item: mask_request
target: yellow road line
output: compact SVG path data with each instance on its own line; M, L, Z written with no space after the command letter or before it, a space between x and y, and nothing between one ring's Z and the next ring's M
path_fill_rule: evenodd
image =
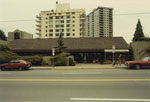
M150 79L0 79L0 81L26 81L41 82L120 82L135 81L150 81Z

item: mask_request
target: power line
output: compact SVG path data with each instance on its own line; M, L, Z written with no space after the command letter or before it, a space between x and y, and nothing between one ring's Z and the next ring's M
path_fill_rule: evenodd
M150 12L142 12L140 13L133 13L121 14L114 14L114 16L119 16L132 15L137 15L146 14L150 14Z
M23 22L26 21L24 22L29 21L35 21L35 19L26 19L22 20L12 20L0 21L1 22Z
M150 14L150 12L143 12L139 13L133 13L119 14L115 14L112 16L124 16L133 15L137 15ZM32 22L37 20L35 19L25 19L23 20L12 20L0 21L0 22L4 23L2 22L21 22L32 21ZM41 19L44 20L48 20L46 19ZM80 17L75 17L78 18Z

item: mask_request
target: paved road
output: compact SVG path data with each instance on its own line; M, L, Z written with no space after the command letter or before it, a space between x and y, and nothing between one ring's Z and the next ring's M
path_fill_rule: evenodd
M137 70L115 69L104 69L106 70L99 69L96 69L92 70L40 70L18 71L0 71L0 102L150 102L150 70Z

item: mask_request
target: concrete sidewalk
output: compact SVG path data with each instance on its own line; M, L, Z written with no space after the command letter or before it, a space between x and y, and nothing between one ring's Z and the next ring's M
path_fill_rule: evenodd
M75 66L33 66L29 69L34 70L62 70L77 69L116 69L125 68L125 66L124 65L118 66L112 66L112 64L78 64Z

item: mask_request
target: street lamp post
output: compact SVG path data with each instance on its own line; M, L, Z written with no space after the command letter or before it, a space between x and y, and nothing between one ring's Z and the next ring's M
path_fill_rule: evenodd
M53 60L53 67L55 66L54 63L55 58L54 60L55 52L55 48L52 48L52 52Z
M52 48L52 56L55 56L55 48Z
M114 45L112 45L112 52L113 56L112 61L112 65L115 65L115 50L116 46Z

